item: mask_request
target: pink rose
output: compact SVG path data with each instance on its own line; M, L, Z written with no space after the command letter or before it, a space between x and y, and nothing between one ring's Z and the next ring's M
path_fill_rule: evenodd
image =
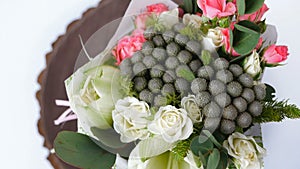
M226 5L226 0L197 0L197 3L199 7L203 12L203 15L211 19L217 17L219 18L228 16L233 15L236 11L236 7L233 2L228 2Z
M237 56L241 55L237 53L230 45L230 29L228 28L224 28L223 30L222 28L222 32L224 39L223 37L223 42L225 45L225 50L226 52L231 54L233 56Z
M271 64L276 64L286 60L288 55L289 55L288 51L288 47L286 46L277 46L274 44L270 46L265 50L265 51L263 55L263 59L266 63Z
M170 10L168 8L165 4L161 3L156 3L158 4L155 4L147 6L147 12L151 13L154 12L154 13L159 14L165 11L166 11Z
M131 36L126 36L119 40L117 45L112 52L112 53L115 57L117 61L116 64L119 65L124 59L129 58L133 55L133 53L139 50L141 50L143 43L146 41L144 37L143 32L142 30L135 30L132 34Z
M262 21L261 20L262 18L266 11L267 12L269 9L266 4L262 4L264 5L257 11L251 14L246 14L242 16L239 17L239 20L248 20L254 22Z

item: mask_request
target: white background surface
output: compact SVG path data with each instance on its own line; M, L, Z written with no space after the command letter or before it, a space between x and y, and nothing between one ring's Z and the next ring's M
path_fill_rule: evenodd
M1 59L0 66L1 77L0 90L0 116L0 126L1 130L0 145L0 162L1 168L12 169L48 169L52 168L46 159L47 151L42 145L43 141L42 137L38 134L36 125L39 117L39 109L38 104L35 98L35 93L39 87L36 82L37 77L39 73L45 66L45 60L44 55L51 50L51 43L60 35L64 33L67 25L72 21L80 17L85 10L97 4L99 0L0 0L0 55ZM294 0L277 1L265 0L270 9L267 15L267 22L276 25L279 33L278 44L284 44L288 45L291 53L286 66L268 70L265 74L263 81L273 84L277 89L277 95L279 99L290 98L290 101L300 106L300 89L299 85L300 79L300 32L299 34L300 18L298 15L300 1ZM263 125L263 133L265 146L268 151L268 155L265 159L265 169L299 169L300 145L300 136L299 132L300 126L300 120L287 120L282 123L274 123Z

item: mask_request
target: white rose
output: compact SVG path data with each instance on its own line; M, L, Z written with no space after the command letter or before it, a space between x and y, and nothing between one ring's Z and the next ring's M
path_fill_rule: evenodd
M140 140L146 139L149 135L149 133L147 129L148 122L147 118L151 115L148 104L133 97L126 97L126 98L118 100L116 104L115 109L112 113L113 118L113 122L114 128L121 136L120 140L125 143L128 143L138 139L142 139Z
M202 23L202 18L200 16L193 14L185 14L183 17L183 23L186 25L190 25L196 28L200 28Z
M196 98L195 95L189 95L186 97L182 98L181 103L181 107L185 109L187 111L188 115L191 119L193 123L195 123L202 122L203 116L201 109L199 107L196 102Z
M209 29L207 35L207 36L210 40L212 44L216 47L219 47L223 45L223 39L224 37L222 33L222 29L221 31L222 28L217 27L213 29Z
M228 154L234 158L235 165L236 165L238 169L260 169L262 166L262 159L266 152L266 150L258 145L254 139L253 137L248 137L240 133L236 132L229 136L228 140L224 140L223 147L228 150Z
M246 58L245 58L244 62L244 66L243 67L245 71L246 72L252 76L253 77L254 77L260 74L262 70L260 64L260 57L258 53L254 50L251 55Z
M161 107L155 115L154 120L149 124L148 129L153 133L159 135L161 135L166 142L173 143L179 140L183 140L186 139L192 134L193 130L193 125L191 120L187 115L187 114L186 110L182 109L178 109L174 106L168 105L169 106Z

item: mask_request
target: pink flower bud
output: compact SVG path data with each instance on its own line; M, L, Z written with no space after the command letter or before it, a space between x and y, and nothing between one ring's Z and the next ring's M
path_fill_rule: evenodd
M274 45L269 46L265 51L263 55L263 59L266 63L271 64L276 64L286 60L288 55L289 55L288 51L288 47L286 46L277 46L273 44Z

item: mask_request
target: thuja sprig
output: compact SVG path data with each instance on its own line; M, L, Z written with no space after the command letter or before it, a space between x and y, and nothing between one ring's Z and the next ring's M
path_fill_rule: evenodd
M269 101L265 103L263 110L263 112L260 116L256 117L255 116L254 122L260 123L273 122L280 122L285 119L287 118L292 119L300 118L300 109L294 104L290 104L289 105L288 100L277 101L279 100L272 100L274 101Z

